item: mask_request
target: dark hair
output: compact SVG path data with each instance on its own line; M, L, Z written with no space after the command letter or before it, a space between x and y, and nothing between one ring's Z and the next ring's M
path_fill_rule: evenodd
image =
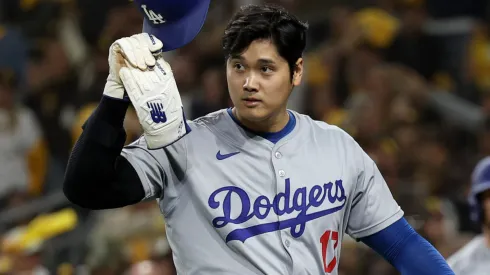
M287 61L292 76L294 71L295 63L302 55L306 45L306 32L308 28L308 24L301 21L283 8L278 6L264 5L247 5L241 7L239 11L232 17L225 30L222 40L222 46L226 60L233 55L238 55L245 51L253 41L261 39L270 39L277 48L279 55Z

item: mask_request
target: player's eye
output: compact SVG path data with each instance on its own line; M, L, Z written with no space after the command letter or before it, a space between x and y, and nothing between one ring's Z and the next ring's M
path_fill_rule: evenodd
M261 71L264 73L272 73L273 71L273 69L271 67L265 66L261 68Z
M243 65L239 63L235 63L233 67L234 67L235 70L240 71L244 70L244 66Z

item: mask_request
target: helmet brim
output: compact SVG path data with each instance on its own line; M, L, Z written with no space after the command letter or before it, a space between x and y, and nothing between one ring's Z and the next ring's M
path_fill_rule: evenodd
M150 23L146 17L145 18L143 24L143 32L153 35L163 42L163 46L162 51L166 52L183 47L195 39L201 30L206 19L210 4L210 0L201 0L189 14L178 21L169 23L164 23L160 25L154 25Z

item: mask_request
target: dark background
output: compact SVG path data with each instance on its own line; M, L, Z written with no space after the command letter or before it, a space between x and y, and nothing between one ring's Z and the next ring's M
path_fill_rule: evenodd
M414 227L446 257L466 243L479 229L469 222L466 198L471 171L478 160L490 154L490 47L488 7L485 0L381 0L377 1L275 0L270 2L282 4L310 23L308 47L305 57L306 71L303 85L294 92L290 107L316 119L340 126L353 136L377 163L396 198ZM141 31L142 16L131 2L115 0L2 0L0 4L0 235L1 239L0 274L48 274L141 274L145 264L151 266L153 274L173 274L171 252L165 239L164 222L155 202L108 211L86 211L68 203L61 192L63 173L72 145L80 133L82 124L99 101L108 72L107 58L109 45L115 40ZM220 38L230 14L241 4L262 3L262 0L214 0L205 27L195 41L182 49L165 54L173 68L188 118L194 118L230 105L224 73L224 61L220 51ZM397 274L389 265L362 245L347 238L343 242L340 274ZM129 143L142 133L134 112L128 112L126 123Z

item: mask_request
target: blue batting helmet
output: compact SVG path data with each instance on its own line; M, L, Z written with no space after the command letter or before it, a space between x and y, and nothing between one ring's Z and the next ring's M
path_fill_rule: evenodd
M475 222L479 222L482 216L481 209L481 203L478 198L478 195L490 189L490 157L486 157L478 162L472 174L471 183L471 188L470 193L468 199L469 204L471 208L471 219Z
M184 46L193 40L199 33L205 21L209 8L210 0L134 0L143 14L144 15L143 32L153 35L162 41L163 45L163 51L170 51Z

